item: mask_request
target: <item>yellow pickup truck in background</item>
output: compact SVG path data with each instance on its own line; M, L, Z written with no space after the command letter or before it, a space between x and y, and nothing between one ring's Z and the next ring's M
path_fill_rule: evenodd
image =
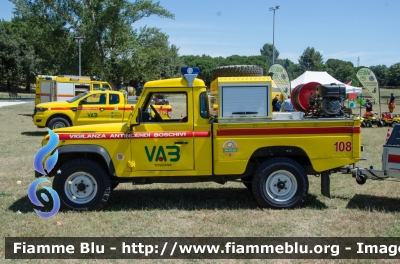
M205 82L197 78L199 68L187 67L182 69L182 78L167 79L147 82L133 112L124 123L90 125L56 129L44 138L42 144L47 144L49 138L57 138L58 161L47 175L54 176L53 187L61 199L61 208L69 210L92 210L101 209L112 194L111 190L121 183L145 184L158 183L183 183L212 181L222 184L228 181L240 181L250 190L261 207L278 208L293 208L304 203L309 188L308 175L321 176L321 194L329 196L330 173L348 169L344 166L360 161L361 150L360 120L346 117L340 109L327 109L326 105L341 101L346 97L345 90L332 85L322 85L317 89L318 99L315 103L317 111L310 118L301 113L273 113L271 103L272 97L271 80L270 76L251 76L254 66L224 66L211 85L210 93L218 104L216 116L212 116ZM175 106L170 119L164 119L152 105L152 99L158 94L167 95L170 103ZM148 108L155 118L149 118ZM232 72L228 77L220 76ZM239 78L234 76L243 71ZM42 176L37 171L35 177ZM106 118L111 119L110 112Z
M68 75L54 76L38 75L36 78L36 88L35 105L41 103L57 101L66 101L71 99L77 95L86 92L97 90L112 90L111 85L107 82L94 79L88 76L78 76Z
M33 122L37 127L42 128L46 127L53 129L64 127L105 123L126 122L130 114L134 108L134 105L128 104L126 93L115 91L106 90L102 91L85 92L67 101L61 101L36 104L33 117ZM168 119L173 107L169 105L156 105L152 105L164 119ZM154 113L153 116L148 118L154 118Z

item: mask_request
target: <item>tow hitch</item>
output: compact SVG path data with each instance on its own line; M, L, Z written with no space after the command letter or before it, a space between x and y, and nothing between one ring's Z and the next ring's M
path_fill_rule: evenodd
M400 179L400 171L391 170L387 171L379 170L374 170L372 166L369 167L371 168L359 168L357 167L351 170L352 176L353 177L355 178L357 183L361 185L366 183L367 178L368 179L375 180L383 180L391 178L395 178Z

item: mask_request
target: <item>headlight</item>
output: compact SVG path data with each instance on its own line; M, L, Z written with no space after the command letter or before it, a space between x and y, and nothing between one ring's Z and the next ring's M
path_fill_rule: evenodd
M47 110L47 108L36 108L36 112L43 112Z

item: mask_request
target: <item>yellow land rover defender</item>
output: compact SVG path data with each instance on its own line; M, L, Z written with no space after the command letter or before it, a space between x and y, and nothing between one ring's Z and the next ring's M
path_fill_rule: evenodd
M329 196L330 173L341 169L344 165L353 164L359 161L361 152L360 121L343 115L333 109L326 111L326 106L346 96L344 92L328 85L321 86L316 107L320 110L310 118L299 112L289 113L273 113L271 104L272 98L271 80L270 76L252 75L255 66L226 66L215 69L217 76L211 85L211 94L218 104L216 116L211 117L208 93L204 82L196 77L200 69L193 67L182 68L183 77L147 82L135 108L131 111L127 122L60 128L50 132L43 140L43 145L47 144L49 137L57 139L58 160L48 174L54 177L53 186L61 200L61 208L71 210L91 210L103 208L110 196L112 189L121 183L143 184L176 182L181 183L211 181L221 183L240 180L250 190L261 207L278 208L292 208L303 204L309 188L308 175L321 175L321 193ZM175 108L169 119L165 119L155 109L152 98L160 93L168 96L168 101ZM236 73L225 78L227 71ZM148 109L155 115L152 119ZM42 176L36 172L36 177Z

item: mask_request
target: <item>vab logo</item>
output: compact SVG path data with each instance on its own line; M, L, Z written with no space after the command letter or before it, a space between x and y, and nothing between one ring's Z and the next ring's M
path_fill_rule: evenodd
M284 74L282 74L281 77L284 81L286 79L286 75Z
M59 142L59 137L52 130L48 129L49 136L49 140L47 145L38 150L35 156L34 161L34 166L35 170L43 175L47 175L54 167L57 162L58 158L58 150L55 151L51 156L47 158L46 163L45 160L46 156L53 151ZM49 212L42 212L34 208L34 210L37 214L43 218L49 218L55 215L59 211L60 205L60 199L56 191L49 187L44 187L50 194L53 201L53 209ZM38 185L43 182L47 182L50 183L49 179L41 178L36 180L29 186L28 191L28 196L31 202L37 206L44 207L44 206L38 199L36 195L36 190ZM49 197L44 193L42 193L41 196L44 201L49 202ZM45 161L45 169L43 164Z
M94 118L98 117L98 114L96 113L87 113L88 117L93 117Z
M369 79L370 81L374 81L376 79L372 76L370 76Z
M145 151L149 162L154 162L152 161L159 162L176 162L180 160L180 148L177 146L166 146L164 151L164 146L159 146L157 150L157 146L153 146L151 150L151 154L147 146L145 146ZM175 150L173 151L168 151L170 150Z

